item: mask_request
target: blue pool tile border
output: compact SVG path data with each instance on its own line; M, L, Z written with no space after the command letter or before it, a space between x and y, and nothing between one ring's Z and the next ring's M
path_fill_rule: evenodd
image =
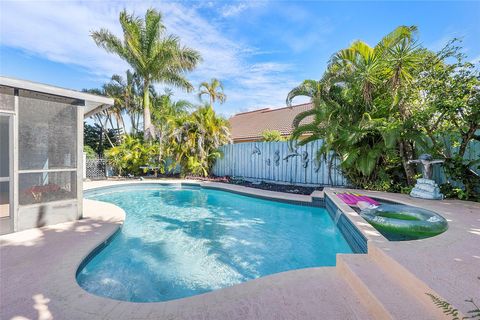
M110 190L118 190L123 188L121 187L142 186L146 187L165 186L170 186L174 187L177 186L193 188L218 190L255 198L279 202L290 204L313 207L325 207L323 199L319 198L313 198L313 201L292 200L288 199L284 199L262 195L252 194L252 193L235 190L228 189L216 186L206 185L200 185L196 183L188 183L183 182L179 183L163 182L155 182L153 183L144 183L140 184L136 183L129 183L116 185L106 186L84 190L84 195L85 197L101 194L109 191Z
M312 201L312 202L297 200L283 199L275 197L271 197L263 195L259 195L235 190L226 189L221 187L204 185L205 186L201 186L202 188L223 191L228 192L245 196L261 199L279 202L284 203L304 206L315 207L324 207L323 202L317 201Z
M76 271L75 275L76 279L80 273L85 267L94 257L114 240L121 232L122 228L121 226L104 241L101 243L82 260Z
M335 222L345 238L352 249L353 253L367 253L368 251L367 239L350 220L336 205L330 198L327 194L325 194L324 203L325 203L325 207L331 218Z

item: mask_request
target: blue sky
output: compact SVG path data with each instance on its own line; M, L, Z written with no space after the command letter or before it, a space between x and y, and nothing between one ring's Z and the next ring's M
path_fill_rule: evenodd
M196 85L215 76L224 82L227 99L225 104L216 108L221 113L228 116L238 112L264 107L283 107L286 95L291 88L305 79L320 79L331 54L359 38L373 45L384 35L399 25L418 25L420 42L429 49L438 50L451 38L461 36L466 53L470 60L480 60L480 2L445 2L391 2L257 1L205 1L199 2L119 1L11 1L0 0L0 74L76 89L100 87L114 73L123 74L128 67L123 61L95 46L89 35L90 31L105 27L119 34L118 13L123 8L142 16L149 6L162 11L168 32L179 36L185 44L200 51L205 61L187 77ZM198 102L195 94L176 92L176 97Z

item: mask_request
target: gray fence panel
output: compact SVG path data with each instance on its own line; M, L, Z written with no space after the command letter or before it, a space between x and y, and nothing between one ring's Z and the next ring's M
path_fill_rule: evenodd
M218 159L213 168L213 174L217 176L223 176L227 175L235 177L275 182L314 185L329 185L344 186L348 185L346 179L337 168L340 160L334 159L331 175L331 182L329 178L328 160L321 159L317 162L316 157L317 150L321 148L323 140L316 140L294 150L290 150L289 142L253 142L225 145L221 149L224 154L223 158ZM475 160L480 158L480 142L472 141L468 146L465 155L465 159ZM447 181L443 168L438 166L434 166L433 177L439 184Z
M480 159L480 142L474 140L469 142L466 149L464 156L464 160L476 160ZM449 180L445 173L445 171L442 166L436 165L433 168L433 179L440 184L445 183ZM451 153L457 152L459 147L453 147L446 141L451 149ZM449 181L457 185L460 183L453 181ZM480 130L477 130L476 135L480 134ZM480 175L480 171L476 170L475 172Z
M299 147L294 150L290 149L289 142L250 142L226 145L221 148L224 156L216 161L213 168L213 174L217 176L223 176L227 175L236 177L266 181L285 183L291 183L313 185L332 185L328 178L328 164L325 160L316 161L316 152L322 146L322 141L313 141L304 146ZM334 167L332 171L332 177L333 185L341 186L346 185L346 181L339 170L336 167L339 161L335 161Z

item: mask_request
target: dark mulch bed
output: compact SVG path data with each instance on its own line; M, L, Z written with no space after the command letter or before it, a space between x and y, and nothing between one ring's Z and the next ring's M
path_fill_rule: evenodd
M185 178L189 179L218 182L238 185L265 190L298 194L306 195L310 195L313 191L317 190L321 191L324 187L312 187L302 186L288 185L269 183L264 182L258 183L254 183L240 179L233 179L230 177L200 177L188 176Z

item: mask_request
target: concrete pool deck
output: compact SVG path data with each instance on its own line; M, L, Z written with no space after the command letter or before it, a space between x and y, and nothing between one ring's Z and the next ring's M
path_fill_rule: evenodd
M474 308L463 300L471 298L480 301L480 227L480 204L455 200L433 201L413 199L404 195L361 191L366 194L383 199L411 204L437 211L449 220L450 227L444 234L424 240L393 242L387 240L333 194L343 189L326 189L311 196L293 195L219 183L200 183L200 185L253 195L293 201L311 202L313 197L329 196L368 240L369 254L337 254L337 266L303 269L276 274L197 296L159 303L134 303L117 301L93 295L80 288L75 279L76 270L84 258L97 246L115 232L125 219L123 210L113 205L91 200L84 200L84 219L0 236L0 319L267 319L441 319L444 315L432 303L426 292L441 296L465 313ZM155 180L140 181L101 181L84 183L85 189L133 183L151 183ZM162 180L163 183L181 183L183 180Z

